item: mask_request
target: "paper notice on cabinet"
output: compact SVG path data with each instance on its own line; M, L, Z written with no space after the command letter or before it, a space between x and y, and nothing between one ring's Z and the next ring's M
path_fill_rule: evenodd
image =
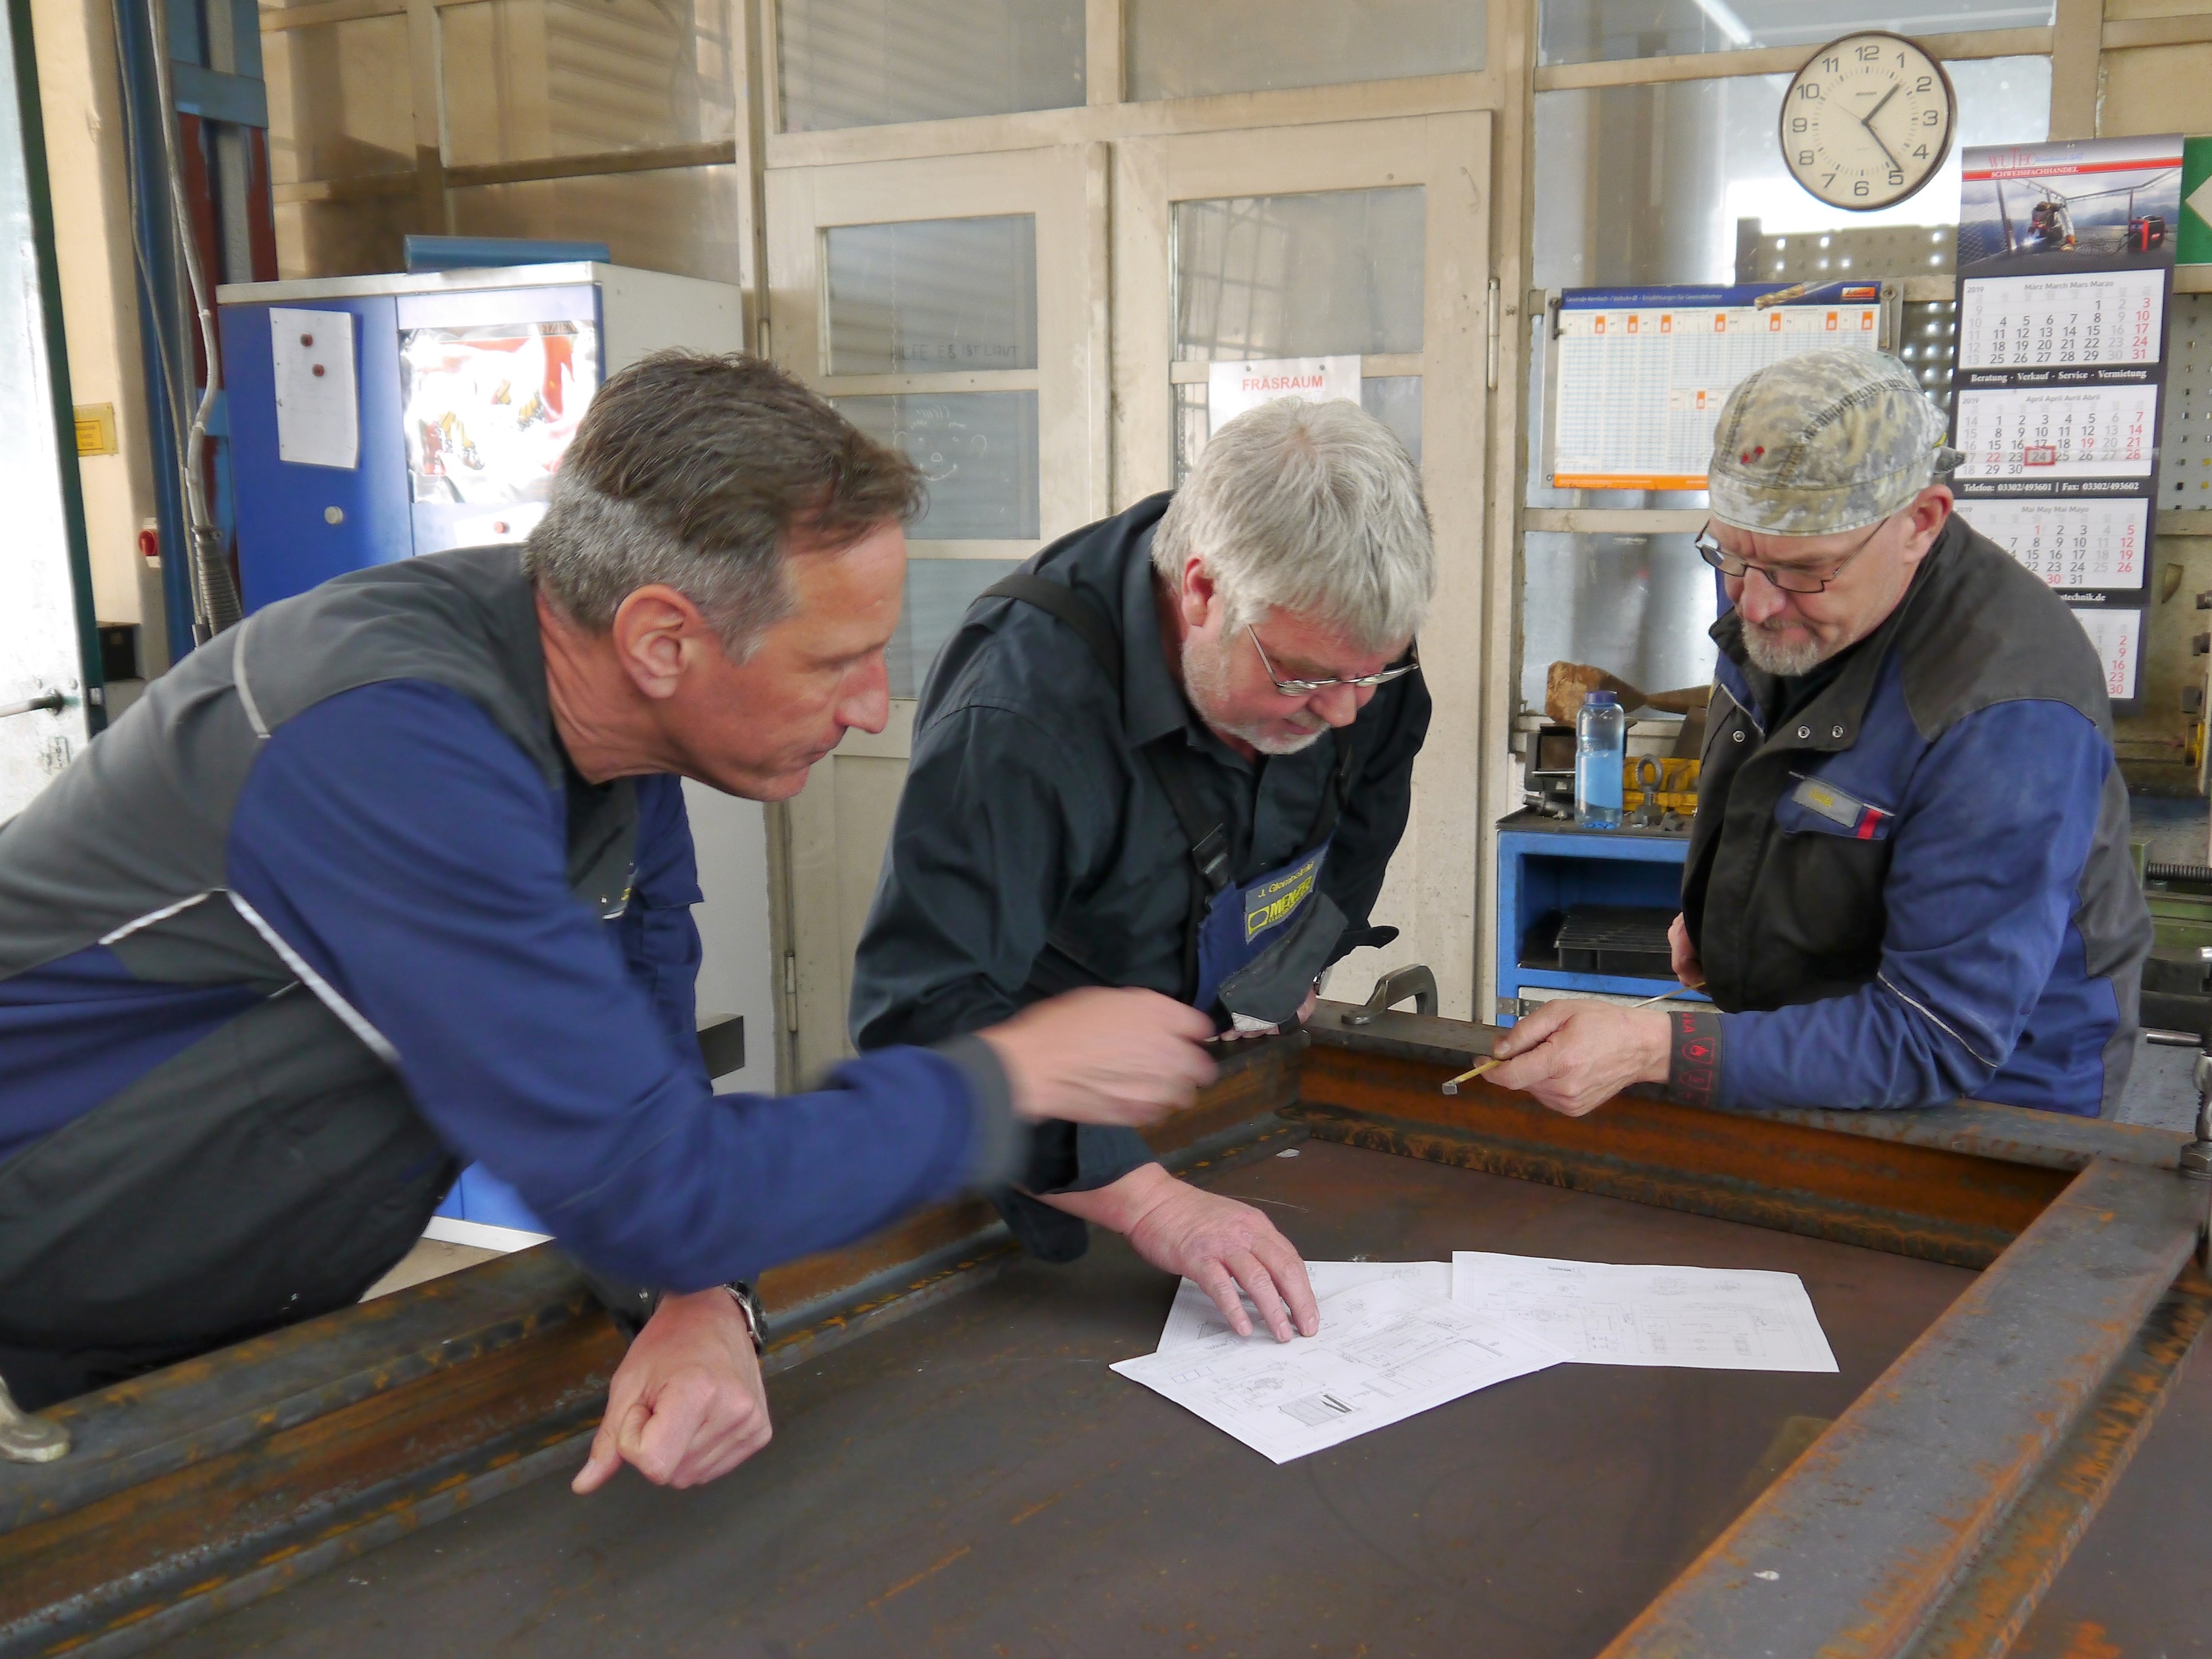
M1756 1370L1835 1372L1838 1368L1802 1281L1792 1273L1613 1265L1474 1252L1454 1253L1453 1296L1455 1305L1503 1327L1548 1340L1581 1363Z
M1322 1300L1320 1334L1279 1344L1263 1328L1242 1340L1225 1330L1196 1342L1118 1363L1111 1369L1171 1400L1279 1464L1391 1425L1476 1390L1560 1363L1567 1355L1559 1346L1414 1290L1401 1280L1384 1279L1346 1289Z
M283 462L351 469L358 465L359 423L354 317L349 312L271 307L270 319L279 459Z
M1450 1300L1450 1264L1438 1261L1309 1261L1304 1263L1315 1297L1323 1299L1342 1290L1387 1279L1401 1281L1427 1296ZM1232 1334L1227 1321L1211 1297L1193 1280L1181 1280L1156 1351L1162 1352L1218 1334ZM1266 1329L1249 1295L1242 1302L1255 1331Z

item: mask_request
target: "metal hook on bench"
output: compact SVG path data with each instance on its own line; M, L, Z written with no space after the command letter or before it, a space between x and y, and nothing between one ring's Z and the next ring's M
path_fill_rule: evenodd
M1410 996L1414 999L1416 1014L1432 1017L1437 1013L1438 996L1435 976L1427 965L1413 964L1392 970L1378 979L1365 1003L1358 1010L1343 1017L1342 1024L1355 1027L1370 1024L1378 1015Z
M24 1413L15 1403L3 1380L0 1380L0 1461L40 1464L64 1457L71 1447L68 1431L59 1425Z

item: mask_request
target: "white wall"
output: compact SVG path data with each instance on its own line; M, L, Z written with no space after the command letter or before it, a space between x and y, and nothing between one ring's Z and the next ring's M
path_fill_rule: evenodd
M757 803L734 798L689 781L684 789L705 902L694 908L704 951L697 984L697 1008L701 1020L737 1013L745 1019L746 1066L716 1084L718 1092L775 1091L775 1024L778 1004L770 937L766 830L763 808Z

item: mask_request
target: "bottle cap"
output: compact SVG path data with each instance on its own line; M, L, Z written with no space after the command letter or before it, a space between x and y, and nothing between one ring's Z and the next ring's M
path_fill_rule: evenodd
M1617 705L1618 700L1617 695L1610 690L1590 690L1585 696L1585 707L1602 707Z

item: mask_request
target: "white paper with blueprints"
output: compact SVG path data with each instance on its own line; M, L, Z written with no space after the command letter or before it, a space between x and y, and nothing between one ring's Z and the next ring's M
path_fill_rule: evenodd
M1796 1274L1768 1271L1613 1265L1474 1252L1453 1254L1453 1301L1469 1313L1556 1345L1581 1364L1834 1373L1838 1368L1802 1282Z
M1183 1407L1279 1465L1400 1421L1480 1389L1559 1364L1568 1355L1559 1346L1388 1279L1347 1288L1321 1300L1321 1334L1279 1344L1262 1327L1242 1340L1225 1329L1192 1343L1118 1363L1111 1368Z
M1446 1261L1316 1261L1304 1262L1315 1297L1323 1299L1342 1290L1387 1279L1402 1281L1421 1293L1447 1301L1450 1300L1451 1267ZM1156 1351L1164 1351L1218 1334L1231 1334L1231 1327L1210 1295L1194 1282L1186 1278L1181 1280ZM1255 1331L1265 1326L1249 1295L1240 1297Z

